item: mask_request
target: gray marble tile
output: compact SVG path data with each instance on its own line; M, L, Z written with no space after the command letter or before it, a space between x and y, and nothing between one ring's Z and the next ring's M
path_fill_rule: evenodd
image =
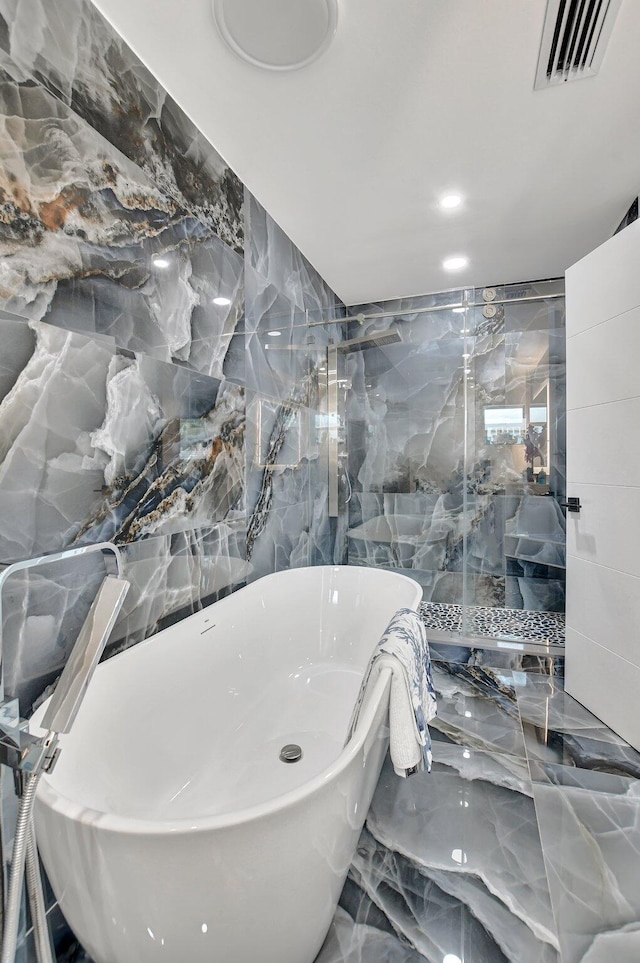
M0 405L2 436L0 475L3 518L0 553L4 559L22 558L45 551L54 551L76 542L114 538L123 544L147 535L164 533L222 519L231 509L243 508L244 476L244 398L242 389L208 378L194 377L187 371L140 356L126 357L102 342L35 322L30 325L35 338L34 351ZM26 515L19 509L25 490L31 492L38 509Z
M344 337L343 324L313 324L344 315L344 306L259 203L248 194L248 242L245 267L246 289L246 348L245 375L247 390L247 472L246 483L248 514L247 549L253 577L294 566L342 561L341 549L336 547L337 525L328 519L327 492L328 481L326 400L327 386L327 345Z
M473 760L471 770L461 748L449 764L435 763L432 773L399 781L387 765L383 772L349 877L373 904L386 916L394 930L427 960L440 963L447 953L466 959L482 961L510 960L520 963L557 960L557 941L527 770L506 774L502 759L487 756ZM357 922L359 905L356 892L346 890L341 904Z
M182 208L210 227L226 244L242 253L243 245L243 190L241 182L149 71L89 0L59 0L54 5L42 0L0 0L0 60L17 83L33 79L90 124L142 170Z
M473 749L507 753L525 758L525 748L519 714L513 688L512 674L510 670L495 670L482 666L472 666L449 662L433 662L433 678L438 700L438 714L430 724L430 729L434 743L451 743Z
M183 208L149 176L66 105L33 83L15 83L0 71L0 111L8 133L5 139L1 183L6 201L5 221L0 237L0 300L5 309L17 315L109 339L117 346L192 367L221 379L228 347L243 314L243 259L216 236L212 228ZM228 298L228 304L216 305L214 297Z
M564 766L544 765L532 768L535 801L564 963L635 963L640 957L640 892L638 867L640 860L640 797L638 780L598 772L570 769Z
M494 672L506 670L515 672L546 676L557 676L562 679L564 675L564 654L557 653L540 655L533 651L534 646L529 647L522 643L504 643L502 647L473 645L467 640L458 644L453 640L447 642L430 640L431 657L437 662L451 662L464 665L485 667Z
M345 909L339 907L324 945L314 963L422 963L424 956L397 937L394 933L366 921L361 921L362 911L358 914L358 919L354 920Z
M270 322L285 321L294 312L303 316L305 322L325 321L344 316L344 306L324 280L254 196L247 192L248 243L246 252L247 268L247 285L251 292L250 300L255 307L247 314L251 319L252 327L256 327L268 318ZM329 330L335 333L335 328L330 325Z
M527 752L531 760L589 769L640 778L640 754L579 703L566 693L561 678L528 675L514 676L515 691L521 716Z
M96 541L113 540L123 548L133 586L112 641L127 644L150 635L172 613L193 607L246 578L245 535L244 389L145 356L124 354L109 343L37 322L2 321L0 327L10 336L29 332L13 341L19 349L12 359L23 368L7 373L7 393L0 403L0 559L8 561ZM24 594L5 608L6 671L10 690L30 702L59 669L80 624L76 621L95 588L86 575L72 568L67 572L36 576L28 587L30 619L22 620ZM14 615L20 625L10 628ZM27 342L32 353L25 360Z

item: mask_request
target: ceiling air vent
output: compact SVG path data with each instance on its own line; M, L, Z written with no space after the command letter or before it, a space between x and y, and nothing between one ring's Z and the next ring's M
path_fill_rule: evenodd
M595 75L599 70L621 0L548 0L534 89L539 89L573 80Z

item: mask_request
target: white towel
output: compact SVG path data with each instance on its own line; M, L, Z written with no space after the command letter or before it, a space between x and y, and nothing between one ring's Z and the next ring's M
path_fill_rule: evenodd
M395 772L402 777L424 770L430 771L432 762L431 745L428 723L437 713L437 702L432 680L429 650L424 623L417 613L404 607L398 611L387 627L367 667L349 726L347 743L355 729L366 693L384 666L388 666L392 673L389 709L390 753Z

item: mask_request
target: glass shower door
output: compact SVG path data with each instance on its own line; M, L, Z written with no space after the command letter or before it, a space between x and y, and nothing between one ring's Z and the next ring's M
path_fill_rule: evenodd
M562 634L565 586L565 518L560 503L565 500L565 467L564 396L565 374L564 304L562 282L543 282L474 291L467 317L466 379L466 488L465 583L463 625L464 635L557 642Z
M564 514L560 505L565 495L564 395L564 304L561 280L436 294L382 306L363 306L364 322L349 324L346 341L336 348L336 470L339 479L337 560L400 571L416 579L423 587L426 614L433 630L479 638L559 640L562 634L565 571Z
M444 622L458 628L463 597L464 493L464 429L463 340L459 311L446 306L460 303L460 295L449 294L413 299L417 310L392 312L389 317L365 319L363 329L348 332L371 340L366 347L344 352L344 375L336 380L345 388L345 465L349 467L344 508L345 527L344 552L347 563L392 569L411 576L422 585L425 600L438 607Z

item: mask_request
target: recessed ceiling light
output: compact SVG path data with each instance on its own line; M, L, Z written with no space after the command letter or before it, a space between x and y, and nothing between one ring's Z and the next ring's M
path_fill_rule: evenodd
M277 330L267 331L267 335L271 337L276 337L281 336L281 331Z
M468 258L464 256L455 256L443 260L442 265L443 268L448 271L454 271L459 270L467 266L469 262Z
M460 957L454 954L447 954L443 959L443 963L462 963Z
M458 308L453 308L453 313L464 313L466 309L463 307L456 307Z
M231 304L231 299L221 296L213 298L213 303L222 306L226 306Z
M440 206L445 209L452 209L460 206L462 202L462 196L459 194L454 193L443 196L440 201Z
M325 51L333 39L337 26L337 0L307 0L303 3L298 0L212 0L214 18L222 38L235 53L253 65L273 70L290 70L306 66L312 62Z
M170 262L167 258L159 257L154 257L152 260L153 266L159 268L164 269L170 267Z

